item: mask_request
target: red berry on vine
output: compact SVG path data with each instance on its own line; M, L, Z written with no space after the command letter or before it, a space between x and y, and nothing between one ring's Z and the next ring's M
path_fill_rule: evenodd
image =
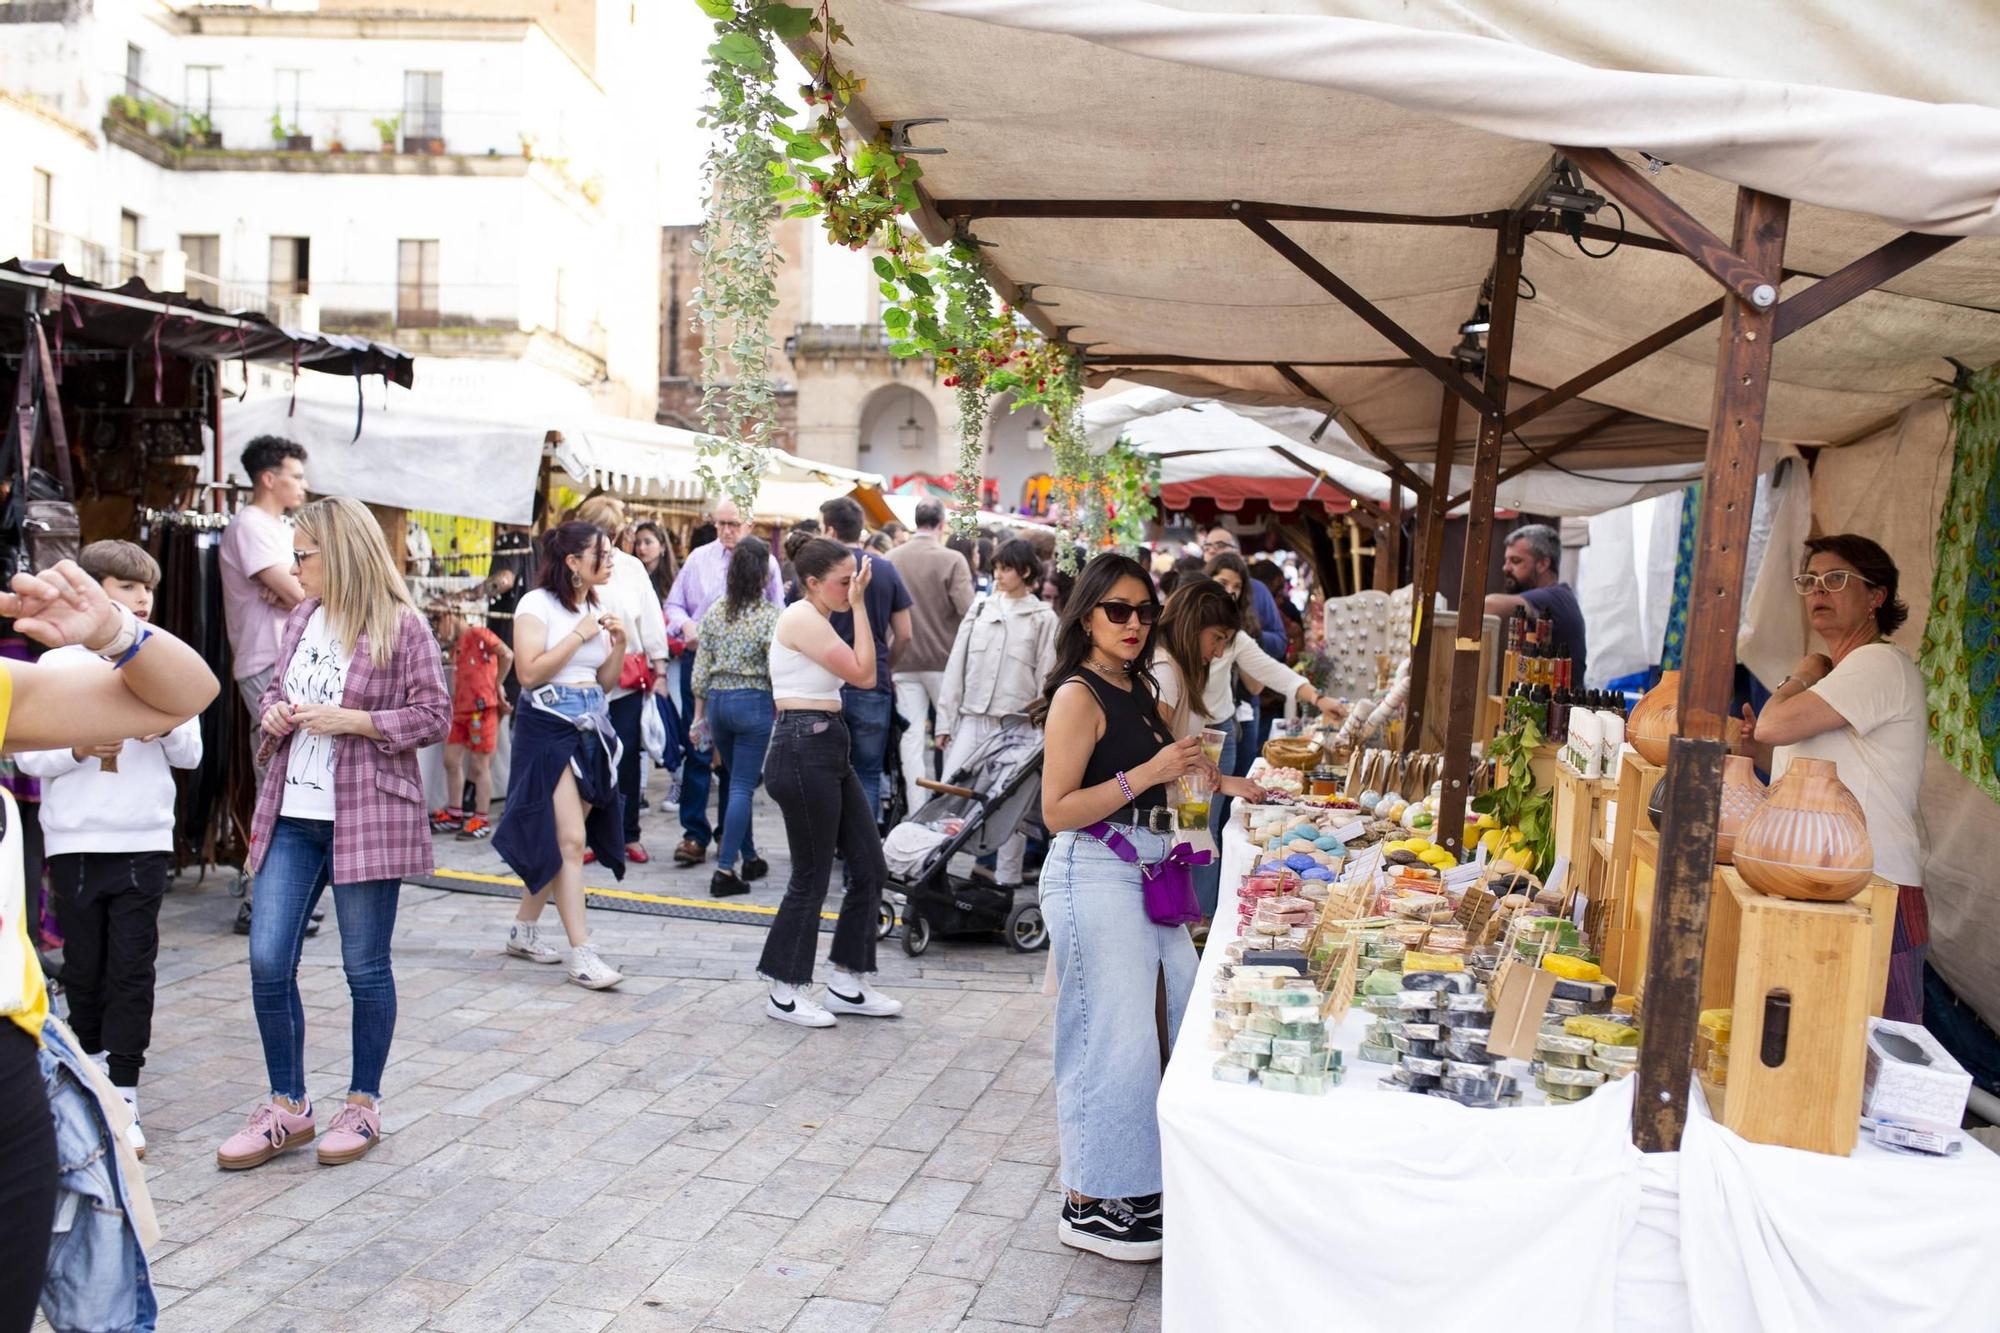
M959 383L959 377L956 375L949 375L942 380L945 387L957 387Z

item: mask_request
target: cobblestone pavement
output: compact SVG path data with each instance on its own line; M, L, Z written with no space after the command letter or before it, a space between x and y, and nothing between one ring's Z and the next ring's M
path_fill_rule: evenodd
M359 1163L321 1169L307 1147L246 1173L219 1171L213 1149L266 1091L242 939L227 932L236 907L215 875L172 893L165 909L155 1037L142 1088L149 1179L165 1236L154 1262L167 1333L207 1330L564 1330L666 1333L676 1330L1150 1329L1159 1326L1159 1272L1066 1251L1055 1239L1057 1157L1050 1064L1052 1001L1040 993L1045 955L1016 956L995 942L938 940L919 961L884 942L880 984L908 1002L901 1020L844 1019L837 1029L807 1032L764 1018L755 966L762 928L622 913L592 913L600 950L629 976L616 992L587 993L564 983L561 969L505 958L499 947L512 908L502 898L406 888L395 944L401 1019L385 1084L385 1138ZM332 914L301 965L311 1086L327 1117L346 1084L348 1008ZM673 820L651 813L645 831L660 860L628 876L623 887L705 899L708 869L672 869ZM786 871L780 822L760 804L757 832L774 871L754 900L775 904ZM489 846L439 840L441 864L497 871Z

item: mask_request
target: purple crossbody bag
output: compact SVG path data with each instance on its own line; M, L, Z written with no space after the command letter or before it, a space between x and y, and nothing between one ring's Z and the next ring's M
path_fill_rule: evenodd
M1176 843L1164 859L1151 865L1141 862L1132 842L1112 824L1101 821L1081 830L1083 834L1099 841L1122 860L1140 866L1144 905L1148 916L1154 923L1166 926L1189 925L1203 920L1194 886L1191 868L1209 863L1212 854L1206 850L1197 852L1187 843Z

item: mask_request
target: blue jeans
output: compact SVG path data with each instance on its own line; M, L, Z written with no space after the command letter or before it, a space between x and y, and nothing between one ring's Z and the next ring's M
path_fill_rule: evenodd
M1177 1032L1194 984L1197 959L1185 928L1155 925L1145 912L1139 864L1128 864L1097 840L1073 831L1056 835L1041 874L1040 897L1060 986L1056 1015L1054 1058L1062 1184L1090 1197L1135 1197L1161 1191L1160 1143L1155 1105L1161 1077L1160 1044L1155 1005L1157 981L1164 976L1170 1044ZM1156 862L1169 851L1169 840L1158 833L1123 829L1142 861Z
M306 1096L304 1046L305 1021L296 977L309 914L331 879L334 822L279 817L258 878L258 897L250 937L252 997L273 1094L300 1101ZM344 968L352 1003L352 1068L348 1090L379 1098L381 1078L390 1050L396 1018L396 999L390 954L401 880L388 879L333 885Z
M711 691L707 697L707 715L716 752L722 756L728 777L716 863L723 869L735 869L739 854L746 859L755 856L752 828L753 794L761 779L774 721L773 695L767 690L731 689Z
M32 1275L53 1328L84 1333L124 1329L150 1333L157 1327L157 1305L147 1261L130 1215L129 1188L109 1139L112 1132L83 1070L85 1057L72 1047L56 1024L44 1026L40 1068L48 1111L53 1120L57 1192L55 1215L44 1269Z
M841 693L844 722L849 734L851 764L860 782L863 796L872 819L880 821L880 789L894 711L893 691L876 689L864 690L844 686Z
M1220 850L1210 856L1209 864L1192 867L1193 881L1200 909L1205 918L1214 918L1219 896ZM1220 728L1225 737L1219 762L1220 772L1233 775L1239 733L1235 724L1231 723ZM1209 830L1219 850L1222 837L1222 827L1228 816L1229 798L1216 795L1211 798Z
M691 742L688 729L693 715L692 683L695 652L683 652L679 660L679 687L680 705L676 734L684 755L679 815L685 839L705 849L715 834L707 814L711 782L712 751L696 749Z

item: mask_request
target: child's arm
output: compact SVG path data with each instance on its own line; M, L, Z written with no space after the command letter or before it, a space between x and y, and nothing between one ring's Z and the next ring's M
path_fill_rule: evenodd
M200 766L204 752L200 728L201 718L196 717L174 728L162 738L162 746L169 765L174 768L193 769Z
M11 757L24 775L43 780L55 779L66 775L81 767L83 760L71 748L19 752Z

